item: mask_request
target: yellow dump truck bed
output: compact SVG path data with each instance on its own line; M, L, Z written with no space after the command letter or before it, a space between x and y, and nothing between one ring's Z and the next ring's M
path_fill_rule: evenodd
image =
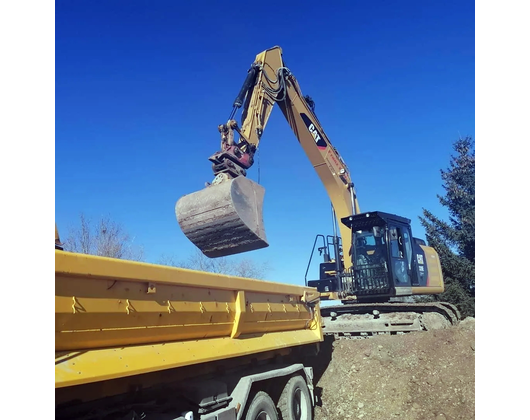
M317 293L315 289L304 287L156 265L72 253L55 250L55 384L57 388L123 377L162 370L319 342L323 339Z

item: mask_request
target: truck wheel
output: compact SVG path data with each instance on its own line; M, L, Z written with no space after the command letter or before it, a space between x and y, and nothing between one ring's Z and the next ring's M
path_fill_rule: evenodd
M278 416L276 407L272 399L266 392L260 391L254 397L249 407L246 415L244 420L278 420Z
M305 381L302 376L298 375L293 377L288 381L283 390L278 402L278 408L281 414L282 420L312 420L312 405L309 390Z

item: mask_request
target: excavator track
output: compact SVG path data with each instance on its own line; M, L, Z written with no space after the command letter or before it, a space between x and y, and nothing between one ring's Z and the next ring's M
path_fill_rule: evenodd
M321 315L323 319L324 335L332 335L337 339L346 339L367 338L375 335L388 334L402 334L414 331L425 331L446 328L459 322L461 318L459 310L452 304L445 302L437 302L419 303L390 302L386 303L349 303L341 305L327 306L321 308Z

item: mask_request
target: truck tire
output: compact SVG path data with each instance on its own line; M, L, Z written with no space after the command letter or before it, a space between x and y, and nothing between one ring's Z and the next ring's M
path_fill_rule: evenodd
M312 405L309 390L305 381L302 376L298 375L289 379L282 392L278 402L278 408L280 412L282 420L312 420Z
M260 391L254 397L248 408L245 420L278 420L278 416L277 409L272 399L266 392Z

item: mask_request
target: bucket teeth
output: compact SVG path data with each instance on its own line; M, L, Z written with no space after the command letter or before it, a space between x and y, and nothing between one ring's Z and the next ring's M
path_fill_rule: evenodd
M263 223L263 199L265 191L263 187L247 178L241 176L233 179L226 180L218 184L211 185L202 190L184 196L177 201L175 208L177 220L185 236L201 250L207 257L214 258L241 253L263 248L268 246Z

